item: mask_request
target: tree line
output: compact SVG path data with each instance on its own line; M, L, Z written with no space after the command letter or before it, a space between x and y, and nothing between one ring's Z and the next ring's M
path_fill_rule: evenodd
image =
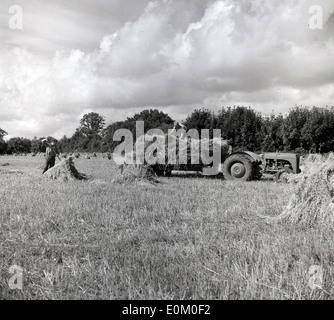
M256 152L274 152L272 151L307 153L326 153L334 150L334 107L330 108L308 107L297 106L293 108L285 115L275 115L265 116L249 107L236 106L232 107L222 107L216 114L211 110L203 108L194 110L182 123L186 130L193 129L208 129L212 137L213 129L221 129L222 138L229 140L235 150L250 150ZM156 109L144 110L125 120L116 122L106 126L104 117L97 113L93 112L84 115L74 133L71 137L65 136L58 141L58 148L62 152L112 152L119 142L113 140L114 133L119 129L129 129L136 139L136 121L144 121L145 127L145 132L153 128L160 129L166 133L174 126L175 121L167 114ZM8 133L0 127L0 153L32 153L45 152L41 140L45 138L57 141L52 137L42 137L30 139L19 137L14 137L5 142L4 137ZM178 123L176 129L180 128Z

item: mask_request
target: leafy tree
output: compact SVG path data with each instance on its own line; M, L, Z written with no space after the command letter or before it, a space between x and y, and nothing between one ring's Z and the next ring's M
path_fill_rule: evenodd
M38 138L35 136L31 141L31 152L34 153L38 153L43 151L43 146L42 141L41 143L42 138Z
M303 148L303 145L301 135L302 130L311 115L309 108L296 106L295 108L290 109L289 113L286 118L284 118L282 131L282 135L284 146L285 151L292 151ZM306 144L304 144L304 147L310 147Z
M174 121L169 115L163 112L156 109L152 109L148 110L144 110L130 118L127 118L127 121L134 124L137 121L144 121L144 128L145 134L148 130L153 129L160 129L166 132L167 132L168 128L169 128L173 125Z
M282 151L284 150L283 137L283 117L282 113L277 116L271 113L270 117L263 118L262 122L261 141L262 139L261 146L262 152L269 152Z
M7 132L0 128L0 152L1 154L6 152L7 150L7 145L5 141L4 142L3 138L6 134L7 136Z
M8 150L13 153L29 153L31 149L31 141L28 139L20 137L16 137L9 139L7 145Z
M2 139L0 139L0 154L6 153L7 151L7 143Z
M118 129L122 127L131 131L135 139L139 137L136 136L136 121L144 121L144 133L152 129L159 129L166 133L168 132L168 129L172 128L174 121L169 115L156 109L151 109L149 110L144 110L136 114L132 117L128 117L125 121L119 121L116 126Z
M201 130L204 129L209 129L210 135L210 137L213 137L212 133L215 128L217 123L216 118L214 114L211 110L202 108L203 109L197 109L192 112L186 119L183 123L183 124L187 130L194 129L196 129L199 133L200 138L201 136Z
M99 135L94 135L89 140L86 145L87 151L92 152L100 151L102 142L102 137Z
M313 107L308 113L307 119L301 131L301 143L303 147L310 150L314 152L328 152L333 150L334 142L334 113L330 110L321 108Z
M90 137L88 137L78 129L77 129L73 135L72 136L70 140L69 146L71 151L87 151L88 143L90 139Z
M64 134L63 138L60 139L58 143L59 149L62 152L69 152L73 151L71 149L71 138L69 138L65 135Z
M222 130L222 134L224 138L229 140L234 148L234 150L243 149L247 149L253 151L258 151L261 149L262 133L262 117L260 113L256 112L252 109L241 106L233 107L234 108L229 107L225 109L224 106L219 112L217 119L217 127Z
M105 123L105 122L104 118L97 113L93 112L90 113L86 114L85 114L80 121L80 126L78 129L84 136L89 137L96 135L100 135L104 127Z
M102 138L102 133L104 128L105 122L104 117L94 112L90 112L92 113L85 114L80 121L80 125L70 139L61 139L61 145L67 150L86 151L91 152L95 151L99 151Z
M0 139L4 139L2 138L8 134L5 130L4 130L0 128Z
M127 129L131 131L135 139L139 137L136 137L136 121L144 121L144 133L151 129L159 129L166 133L169 131L167 130L173 127L174 121L169 115L156 109L144 110L139 113L134 115L133 117L129 117L125 120L116 122L108 126L103 132L103 138L101 142L101 152L112 152L114 149L120 142L114 141L113 140L114 133L119 129Z
M114 134L117 130L122 129L127 129L131 131L134 137L135 135L135 122L134 122L130 120L127 120L123 121L119 121L114 123L110 125L104 130L103 135L103 139L101 147L101 151L104 152L112 152L114 149L120 142L115 141L113 140Z

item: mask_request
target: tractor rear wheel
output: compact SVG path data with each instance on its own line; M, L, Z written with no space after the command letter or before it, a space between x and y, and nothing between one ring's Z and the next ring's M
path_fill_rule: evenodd
M250 159L246 156L238 154L236 154L227 158L223 166L223 174L225 179L228 180L234 180L247 181L252 179L252 177L253 167Z
M252 180L260 180L262 176L262 167L257 163L255 164L253 164L253 171Z

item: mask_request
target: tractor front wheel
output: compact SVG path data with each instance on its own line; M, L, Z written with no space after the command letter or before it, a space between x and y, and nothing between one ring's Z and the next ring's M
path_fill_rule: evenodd
M223 174L225 179L230 180L234 180L247 181L252 179L252 173L253 169L252 164L249 158L245 156L239 154L235 154L227 158L223 166Z
M285 168L280 170L276 173L275 180L276 182L280 182L287 183L288 181L288 175L294 172L289 168Z

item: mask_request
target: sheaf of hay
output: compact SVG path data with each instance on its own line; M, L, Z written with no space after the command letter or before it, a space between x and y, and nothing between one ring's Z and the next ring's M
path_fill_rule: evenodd
M121 171L115 178L112 183L123 184L133 184L150 185L154 185L160 182L156 178L156 176L152 168L146 165L126 164L120 167Z
M45 172L44 175L45 176L52 179L56 179L61 181L76 180L86 180L89 178L84 174L79 172L75 167L72 156L68 158L63 160L50 169Z
M334 220L334 156L332 153L326 160L319 158L315 160L313 159L305 162L304 171L300 174L290 176L289 181L292 195L288 204L284 211L274 220L281 221L285 221L293 223L301 223L310 226L322 224L333 224Z

